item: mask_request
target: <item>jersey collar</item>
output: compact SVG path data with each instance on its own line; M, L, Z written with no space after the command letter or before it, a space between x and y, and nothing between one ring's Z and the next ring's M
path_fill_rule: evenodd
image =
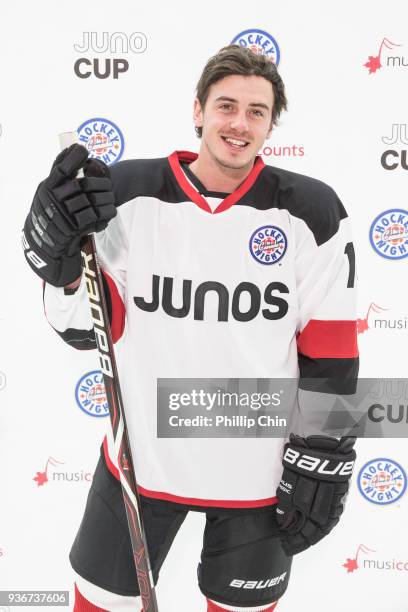
M174 151L168 158L169 164L180 187L192 202L193 202L201 209L211 214L216 214L227 210L243 197L253 185L261 171L266 166L260 156L256 156L254 165L250 173L240 186L223 200L222 200L213 213L211 208L204 197L201 195L187 179L180 165L180 162L192 163L198 157L197 153L185 151Z

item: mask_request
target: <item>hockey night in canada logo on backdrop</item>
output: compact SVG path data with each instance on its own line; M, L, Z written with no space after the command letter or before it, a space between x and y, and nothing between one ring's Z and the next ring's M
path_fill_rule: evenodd
M255 230L251 236L249 243L249 249L252 256L255 260L262 264L269 265L279 262L285 254L287 247L287 239L285 233L279 227L271 225L266 225Z
M395 208L380 213L374 220L370 228L369 236L371 245L376 252L381 256L388 259L395 260L402 259L408 257L408 210L400 209Z
M76 386L75 393L76 402L81 410L90 416L95 417L105 417L109 415L109 411L105 387L103 380L103 376L101 371L97 370L84 374L79 380Z
M407 487L407 476L405 471L400 464L393 460L388 458L377 458L369 461L362 467L358 475L357 482L361 495L370 502L380 505L388 505L397 501L404 495Z
M278 65L280 60L280 48L275 38L267 32L259 29L248 29L241 32L234 37L230 44L240 45L249 49L256 54L263 54L275 64Z
M122 133L118 126L111 121L104 118L92 118L81 124L77 130L79 143L87 148L90 157L99 159L108 165L111 165L119 161L123 154L124 148L124 138Z

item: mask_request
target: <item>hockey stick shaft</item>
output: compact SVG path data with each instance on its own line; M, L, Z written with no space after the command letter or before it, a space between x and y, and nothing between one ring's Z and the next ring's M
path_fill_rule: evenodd
M127 518L133 555L141 599L143 604L143 612L158 612L157 602L142 517L141 506L130 446L111 332L102 276L97 255L94 236L90 234L86 238L81 246L81 253L83 264L83 268L94 330L105 387L113 435L115 452L118 459L118 464L123 497ZM61 149L78 141L76 132L60 134Z

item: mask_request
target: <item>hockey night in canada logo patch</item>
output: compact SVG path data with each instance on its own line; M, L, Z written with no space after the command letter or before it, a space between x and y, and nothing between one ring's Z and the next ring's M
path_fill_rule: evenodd
M76 386L75 393L76 401L81 410L90 416L97 417L104 417L109 415L109 411L105 387L101 371L97 370L86 373L80 378Z
M278 44L274 37L267 32L259 29L248 29L241 32L234 37L230 44L236 44L247 48L256 54L265 56L276 65L278 65L280 60L280 49Z
M357 481L360 492L367 500L378 505L387 505L395 502L401 498L405 492L407 487L407 476L405 471L400 464L395 461L388 458L376 458L366 463L359 472Z
M285 254L287 247L287 239L285 233L279 227L271 225L266 225L255 230L251 236L249 243L250 252L253 258L261 264L270 265L279 262Z
M90 157L99 159L108 165L111 165L119 161L122 156L124 149L124 138L122 132L116 124L109 120L102 118L94 118L86 121L80 125L77 131L79 144L81 144L87 148Z
M408 211L401 209L390 209L378 215L374 220L370 228L370 242L374 250L384 258L396 260L408 257Z

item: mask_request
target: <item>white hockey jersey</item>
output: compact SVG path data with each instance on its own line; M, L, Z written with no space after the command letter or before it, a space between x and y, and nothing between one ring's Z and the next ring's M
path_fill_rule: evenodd
M259 378L334 377L345 382L357 376L358 366L354 278L354 254L347 213L333 190L320 181L267 165L258 157L249 176L232 194L208 193L187 167L198 155L178 150L167 158L124 161L110 167L119 213L105 231L96 235L97 248L104 275L114 341L120 340L118 366L131 446L141 495L202 507L256 507L272 504L281 474L282 439L267 438L221 439L208 438L158 438L156 430L156 378ZM64 340L78 349L96 348L84 282L72 296L63 289L45 285L44 298L47 319ZM116 474L117 459L109 453L109 441L104 444L110 470Z

